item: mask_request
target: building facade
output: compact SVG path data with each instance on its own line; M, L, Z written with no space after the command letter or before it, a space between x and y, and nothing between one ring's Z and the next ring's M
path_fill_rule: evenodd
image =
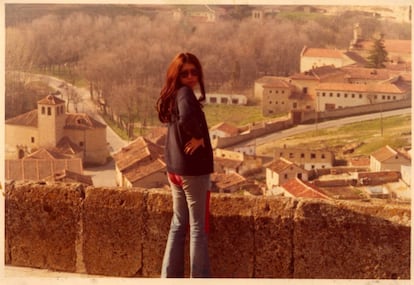
M316 89L316 108L318 112L350 107L380 103L385 103L400 100L408 99L408 95L407 91L402 90L395 85L390 83L359 84L343 83L320 83Z
M106 126L92 118L87 114L75 113L66 113L65 108L65 101L53 95L49 95L38 101L37 109L9 119L5 121L6 145L6 159L19 159L29 155L40 148L46 148L61 151L69 146L71 150L65 153L70 153L75 157L80 157L85 164L106 164L109 154L106 138Z

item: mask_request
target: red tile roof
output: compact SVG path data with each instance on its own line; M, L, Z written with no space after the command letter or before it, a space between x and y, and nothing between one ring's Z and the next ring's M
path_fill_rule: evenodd
M394 149L387 145L375 151L371 154L377 161L384 161L396 156L400 155L405 158L410 160L411 158L407 155L406 154Z
M362 84L340 83L320 83L315 89L317 90L336 91L360 92L369 93L383 93L400 94L404 94L405 92L401 90L395 85L390 83L367 84Z
M211 176L211 181L214 183L215 187L221 190L225 190L225 189L237 186L245 182L246 180L244 177L236 173L231 173L227 174L221 173L213 173Z
M106 128L106 125L99 122L86 114L78 113L67 113L66 116L65 128L70 129L89 129L102 128ZM38 113L37 109L9 119L4 122L7 124L12 125L29 126L34 127L38 127Z
M285 87L286 79L285 77L267 76L265 76L260 78L255 82L257 83L265 85L273 86L278 87Z
M294 80L322 80L327 79L331 77L336 77L342 75L346 76L345 75L344 71L343 71L339 68L337 68L333 65L326 65L324 66L316 67L304 72L293 74L293 75L289 77Z
M90 116L86 114L82 113L67 113L66 116L66 121L65 128L70 129L82 129L80 130L87 129L106 128L106 125L97 121Z
M294 166L297 167L295 164L283 158L279 158L279 159L274 160L267 165L266 167L277 173L279 173L289 168Z
M64 104L65 102L65 101L53 95L49 95L45 97L37 102L38 104L47 105L51 105Z
M37 110L33 110L28 112L9 119L5 121L5 124L13 125L28 126L33 127L37 127L38 125L38 114Z
M295 178L288 181L282 185L280 186L283 188L288 192L295 197L302 198L313 198L326 199L330 199L330 197L319 191L315 189L308 184L304 182L297 178Z
M363 79L378 80L386 80L390 78L391 77L390 72L389 70L385 69L364 68L360 67L343 67L342 70L346 73L346 77L349 78Z
M24 159L68 159L72 158L72 157L56 151L50 150L44 148L40 148L40 149L34 152L23 158Z
M286 83L286 79L278 78L273 78L273 79L268 81L268 82L263 85L264 88L278 88L291 89L293 86L287 82Z
M384 45L387 52L396 53L402 53L411 54L411 40L384 40ZM362 49L368 50L372 50L373 42L370 40L364 40L359 42L359 43L362 47Z
M121 172L132 166L136 164L144 161L155 160L163 156L163 148L142 137L138 137L137 139L121 149L113 155L113 157L118 168Z
M142 165L137 165L137 167L133 167L129 168L123 172L124 176L132 183L133 183L154 173L159 172L165 171L166 167L166 165L161 159L157 159L153 161L151 161Z
M305 57L315 57L334 58L341 58L343 57L343 53L339 50L335 49L317 48L311 48L305 47L302 52L302 56Z
M222 122L210 128L210 130L219 130L224 132L232 136L236 135L240 132L239 131L238 127L235 126L225 122Z

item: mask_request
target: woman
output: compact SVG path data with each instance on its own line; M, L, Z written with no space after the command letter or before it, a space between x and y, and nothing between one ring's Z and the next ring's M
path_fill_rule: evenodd
M165 156L169 181L171 186L173 201L173 215L163 261L161 277L184 277L184 246L188 223L190 226L190 277L210 277L210 266L208 253L207 236L205 228L207 193L210 188L210 175L213 171L213 154L206 121L200 102L205 99L205 92L202 67L197 57L189 53L180 53L172 61L167 71L166 81L157 103L157 109L160 121L168 125L165 149ZM194 93L194 88L200 86L201 96L198 100Z

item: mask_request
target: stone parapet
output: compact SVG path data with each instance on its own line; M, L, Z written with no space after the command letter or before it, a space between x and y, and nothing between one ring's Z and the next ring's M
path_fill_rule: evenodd
M387 204L383 202L346 202L276 197L257 197L213 193L211 197L209 248L213 276L219 278L298 278L343 279L410 279L410 247L411 213L410 204ZM159 277L172 213L172 199L168 190L128 188L96 188L73 184L12 183L6 184L5 203L5 262L10 265L98 275L130 277Z

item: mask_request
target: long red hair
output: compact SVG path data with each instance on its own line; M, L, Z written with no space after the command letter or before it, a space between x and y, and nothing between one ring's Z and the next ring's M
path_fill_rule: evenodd
M163 123L171 122L171 116L174 111L177 90L182 86L180 79L180 73L182 68L185 63L189 63L194 65L198 72L198 80L200 88L201 95L198 100L201 101L205 100L205 89L204 84L202 67L200 62L196 56L190 53L180 53L174 57L167 70L166 79L164 86L160 92L160 96L157 101L156 106L158 113L159 120Z

